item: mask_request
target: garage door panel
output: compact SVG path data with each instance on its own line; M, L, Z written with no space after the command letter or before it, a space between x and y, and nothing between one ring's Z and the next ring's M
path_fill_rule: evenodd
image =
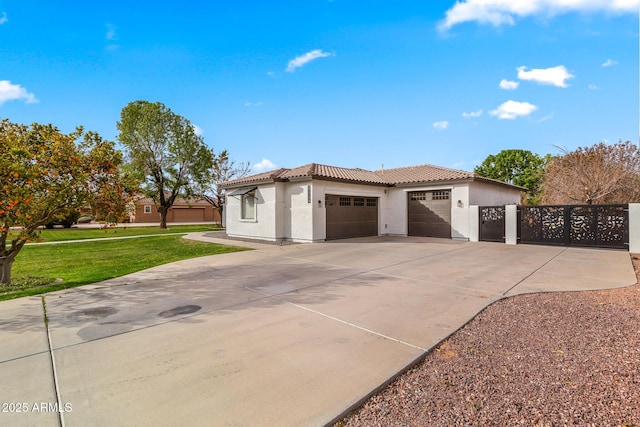
M368 198L353 196L347 196L327 195L325 200L326 214L326 240L345 238L373 236L378 235L378 203L376 198Z
M425 191L423 192L413 192L409 193L408 219L408 234L412 236L443 237L451 238L451 204L449 191Z
M205 208L173 208L173 222L200 222L204 221Z

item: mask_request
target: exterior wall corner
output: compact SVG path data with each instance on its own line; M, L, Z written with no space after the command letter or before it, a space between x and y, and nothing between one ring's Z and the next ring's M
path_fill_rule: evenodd
M629 252L631 253L640 253L640 203L629 203L629 210Z
M505 205L505 243L513 245L517 244L517 211L518 205Z
M469 208L469 240L473 242L479 242L479 219L480 211L478 205L470 205Z

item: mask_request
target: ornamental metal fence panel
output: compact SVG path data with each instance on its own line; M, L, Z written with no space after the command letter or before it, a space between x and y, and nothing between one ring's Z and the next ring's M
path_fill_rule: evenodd
M520 206L518 210L518 238L520 243L610 248L628 249L629 241L629 228L628 205L624 204L614 205L565 205L543 206Z
M505 206L479 206L480 213L479 218L479 241L505 242Z

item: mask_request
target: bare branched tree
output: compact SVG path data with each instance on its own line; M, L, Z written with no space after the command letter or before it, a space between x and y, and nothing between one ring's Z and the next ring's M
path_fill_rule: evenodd
M610 145L602 142L590 147L581 147L571 152L561 148L563 154L554 158L546 167L542 187L542 199L544 204L603 204L640 202L640 149L629 141L621 142Z
M237 163L229 158L229 154L226 149L214 156L213 173L211 178L206 187L202 189L202 198L212 205L220 213L221 219L223 214L225 199L223 189L219 187L221 183L235 179L241 178L249 174L251 167L249 162L245 162Z

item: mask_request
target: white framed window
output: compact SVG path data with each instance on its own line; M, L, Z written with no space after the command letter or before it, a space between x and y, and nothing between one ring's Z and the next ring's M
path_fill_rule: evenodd
M149 205L145 205L144 208L144 213L146 214L150 214L151 212L151 206Z
M250 220L255 220L256 216L255 192L251 192L241 196L241 219Z

